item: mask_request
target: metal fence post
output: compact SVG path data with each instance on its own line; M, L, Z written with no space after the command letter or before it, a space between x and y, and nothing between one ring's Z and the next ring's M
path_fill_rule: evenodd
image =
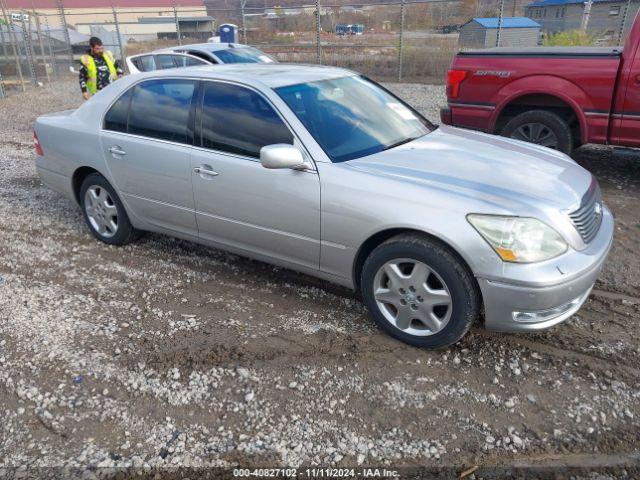
M20 11L22 28L23 40L25 50L25 54L30 75L31 81L35 87L38 84L33 57L33 52L31 43L30 28L28 31L25 21L25 15L24 11Z
M45 23L45 27L47 34L47 45L52 67L52 72L54 76L57 76L57 71L56 58L53 49L51 39L51 31L48 20L48 16L44 15Z
M241 5L240 3L241 11L241 26L243 38L243 44L247 44L246 26L245 13L246 0L241 0Z
M500 47L500 40L502 24L504 9L504 0L500 0L500 6L498 20L496 38L496 47Z
M617 45L620 46L622 42L623 37L629 10L631 6L631 0L628 0L626 5L625 8L621 24L620 31L618 36Z
M48 83L51 82L48 65L46 58L43 40L42 37L42 33L39 16L33 9L32 14L35 19L38 38L40 50L40 53L45 71L46 78Z
M175 23L178 40L179 45L182 45L182 42L180 29L178 15L176 6L176 2L174 1L172 6L173 6L174 19Z
M73 52L69 34L66 21L63 4L63 0L57 0L58 12L61 26L63 30L63 35L68 48L69 56L69 60L70 62L69 67L72 68L74 64Z
M320 4L320 0L316 0L316 7L315 11L316 15L316 54L317 64L322 64L321 47L321 19Z
M586 31L588 26L590 14L593 2L593 0L587 0L584 4L584 9L582 18L581 23L581 30Z
M12 50L16 63L16 69L19 77L22 90L27 91L24 82L20 57L17 48L17 39L14 31L13 24L9 20L9 19L5 5L4 0L0 0L0 6L5 23L7 25L9 33L9 38L12 46Z
M118 18L115 6L112 5L112 10L115 26L116 33L118 42L118 46L120 51L120 57L122 64L124 64L125 54L123 47L120 31Z
M4 98L8 95L6 95L6 91L4 83L1 72L0 75L0 98Z
M405 0L401 0L400 7L400 27L398 43L398 57L397 76L398 82L402 82L403 66L403 42L405 22Z

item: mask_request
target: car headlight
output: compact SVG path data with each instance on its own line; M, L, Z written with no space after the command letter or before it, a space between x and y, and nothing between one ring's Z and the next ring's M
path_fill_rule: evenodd
M569 246L559 233L541 221L534 218L476 214L470 214L466 216L470 223L491 246L504 262L529 263L547 260L555 257L565 252Z

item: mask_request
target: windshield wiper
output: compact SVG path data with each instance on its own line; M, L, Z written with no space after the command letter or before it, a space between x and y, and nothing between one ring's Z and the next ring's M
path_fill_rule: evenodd
M409 138L401 140L397 142L391 144L384 147L382 151L385 151L399 146L410 142L421 137L409 137Z

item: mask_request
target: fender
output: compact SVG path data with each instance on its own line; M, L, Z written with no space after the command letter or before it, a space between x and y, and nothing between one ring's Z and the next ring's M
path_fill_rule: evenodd
M583 108L588 109L593 106L589 96L577 85L565 79L551 75L531 75L511 82L503 87L497 94L496 106L490 120L490 131L495 131L497 121L505 107L520 97L532 94L542 94L555 97L563 101L572 108L580 124L581 142L586 144L588 136L588 130L586 118Z

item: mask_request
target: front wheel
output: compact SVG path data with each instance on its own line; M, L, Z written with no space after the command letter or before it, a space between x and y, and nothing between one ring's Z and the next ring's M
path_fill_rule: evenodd
M536 144L558 150L569 155L572 151L573 141L571 129L568 123L555 113L545 110L531 110L520 114L510 120L503 128L499 134L503 136Z
M393 238L378 246L365 261L361 277L361 288L364 301L378 326L395 338L415 346L430 348L439 348L453 344L462 338L479 315L481 302L477 284L468 268L450 249L436 241L417 235L401 235Z

